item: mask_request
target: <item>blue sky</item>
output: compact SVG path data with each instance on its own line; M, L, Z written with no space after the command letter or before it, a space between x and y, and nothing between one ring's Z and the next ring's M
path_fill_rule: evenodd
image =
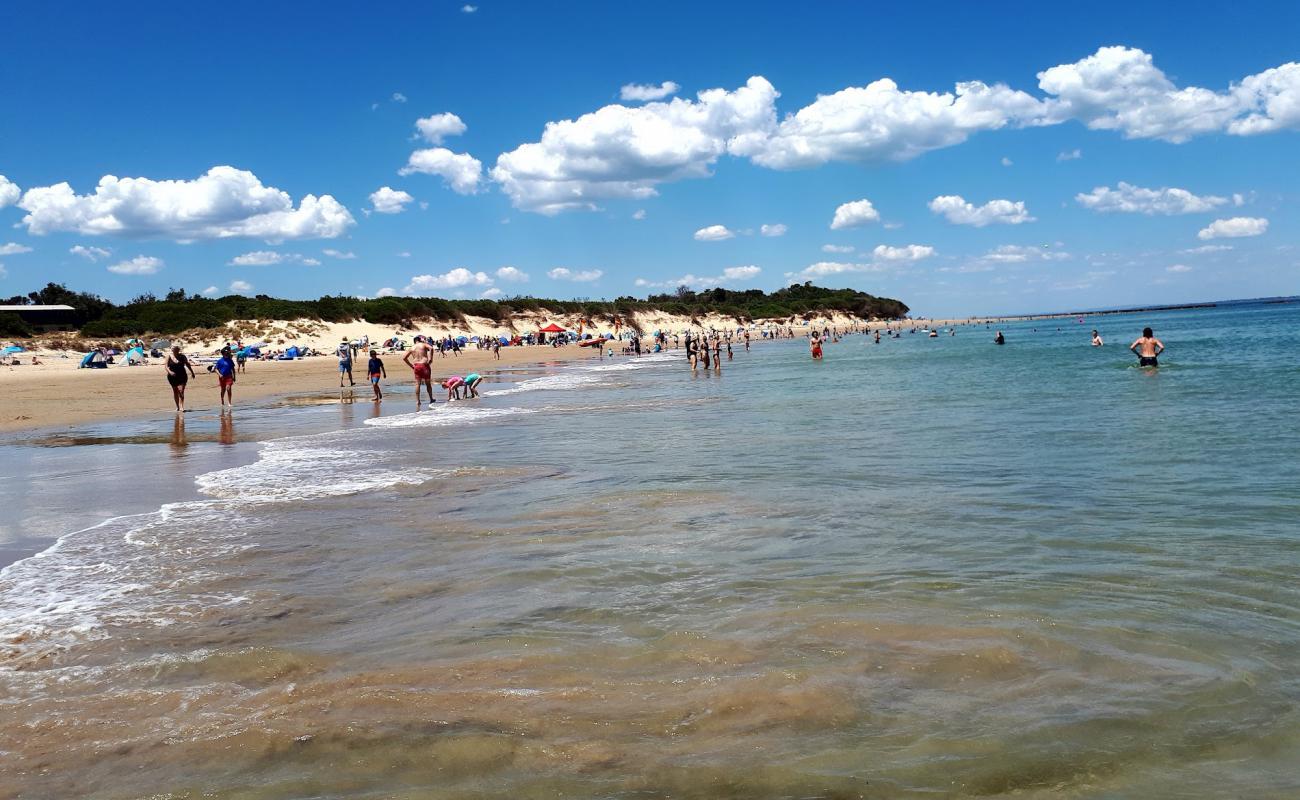
M1087 16L1049 4L719 4L481 3L316 4L309 10L265 2L88 4L7 9L0 60L0 296L24 292L54 280L120 300L172 288L299 297L410 292L450 297L642 295L681 283L769 289L804 279L903 299L919 314L980 314L1294 294L1300 277L1296 177L1300 164L1300 5L1260 3L1234 10L1219 4L1090 4Z

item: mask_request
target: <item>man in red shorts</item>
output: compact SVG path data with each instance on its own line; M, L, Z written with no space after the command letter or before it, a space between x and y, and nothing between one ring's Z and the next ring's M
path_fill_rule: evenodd
M423 336L416 336L414 345L406 354L403 359L412 369L415 377L416 389L417 411L421 404L421 386L426 388L430 405L435 403L432 387L431 372L432 349Z

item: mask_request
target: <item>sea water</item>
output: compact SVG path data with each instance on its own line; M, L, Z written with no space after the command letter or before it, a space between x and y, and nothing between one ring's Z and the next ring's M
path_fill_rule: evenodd
M414 413L408 387L390 389L385 404L236 411L239 437L216 430L180 465L175 450L120 436L8 448L41 475L44 508L71 508L95 477L61 482L72 452L98 453L97 468L193 470L160 508L128 492L114 517L111 490L94 494L110 507L76 533L58 529L57 515L25 513L24 542L67 532L56 544L0 572L0 797L431 798L1300 797L1300 425L1300 306L1255 306L955 327L956 335L846 336L815 364L802 340L764 343L693 375L681 352L510 371L490 376L481 398ZM1146 324L1168 345L1159 370L1138 369L1126 346ZM1088 346L1094 326L1107 345Z

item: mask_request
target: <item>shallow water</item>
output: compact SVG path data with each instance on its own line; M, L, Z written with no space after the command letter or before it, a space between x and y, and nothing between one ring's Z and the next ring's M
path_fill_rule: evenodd
M693 377L679 355L492 375L482 400L411 414L408 394L393 392L376 417L366 405L239 411L235 438L202 421L169 503L160 509L135 494L120 514L0 573L0 797L324 797L1279 797L1300 795L1300 525L1300 472L1294 411L1300 396L1300 313L1290 305L1009 324L1004 348L980 325L934 339L846 337L814 365L801 342L768 343ZM45 476L43 508L73 508L60 454L86 453L139 470L164 446L120 441L169 434L146 423L61 449L23 445L33 467ZM1135 369L1124 345L1146 323L1170 346L1159 372ZM55 519L28 512L23 537L50 536ZM1093 325L1109 344L1086 346Z

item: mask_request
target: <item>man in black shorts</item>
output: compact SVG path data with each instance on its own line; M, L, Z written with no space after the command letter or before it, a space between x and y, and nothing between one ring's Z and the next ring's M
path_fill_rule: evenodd
M1139 366L1146 367L1159 367L1158 357L1165 349L1163 343L1154 336L1151 327L1145 327L1141 336L1131 344L1130 349L1139 356Z

